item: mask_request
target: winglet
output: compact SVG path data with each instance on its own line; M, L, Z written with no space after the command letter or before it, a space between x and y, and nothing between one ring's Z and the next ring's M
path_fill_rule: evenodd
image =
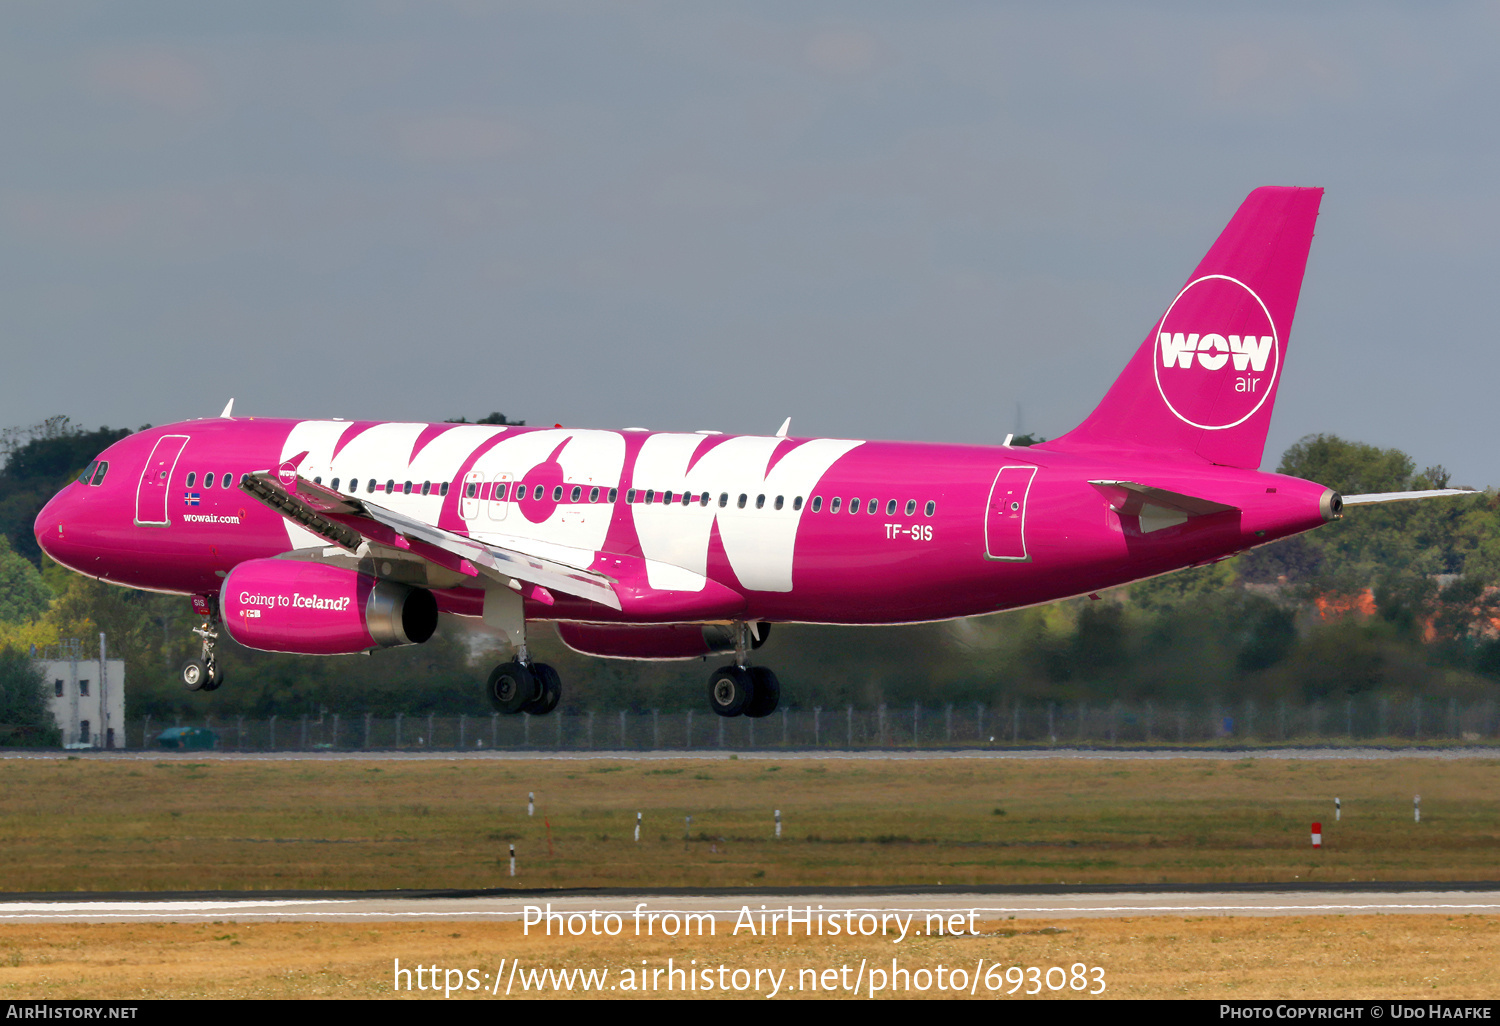
M791 420L791 417L787 417L776 433L776 437L786 438L787 436Z
M223 419L232 419L233 417L232 411L235 399L231 397L219 416Z

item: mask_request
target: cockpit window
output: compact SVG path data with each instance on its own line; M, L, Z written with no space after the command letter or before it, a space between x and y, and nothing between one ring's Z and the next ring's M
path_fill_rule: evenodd
M90 463L77 479L79 483L89 484L94 473L100 461L95 460Z

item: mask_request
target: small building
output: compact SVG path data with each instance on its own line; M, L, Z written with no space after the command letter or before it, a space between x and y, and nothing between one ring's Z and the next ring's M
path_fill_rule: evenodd
M124 690L125 676L123 660L105 659L101 665L100 659L62 658L58 659L39 659L36 664L44 673L51 712L62 733L65 748L126 748Z

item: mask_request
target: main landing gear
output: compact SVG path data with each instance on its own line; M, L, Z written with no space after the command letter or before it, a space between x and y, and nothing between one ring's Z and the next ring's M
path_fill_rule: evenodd
M561 686L559 675L550 665L517 660L498 665L489 675L485 691L492 706L497 712L505 714L526 713L530 715L544 715L553 711L561 698Z
M748 655L758 640L752 633L752 626L738 622L735 626L736 644L735 663L717 670L709 677L708 696L710 708L719 716L730 717L743 715L753 718L761 718L770 715L778 706L780 694L780 684L775 674L766 667L748 667Z
M192 631L202 639L202 653L200 658L185 663L181 672L184 687L189 691L203 691L210 692L218 689L224 682L223 671L217 661L215 647L221 622L216 603L209 597L194 595L193 600L194 610L205 617L203 624Z

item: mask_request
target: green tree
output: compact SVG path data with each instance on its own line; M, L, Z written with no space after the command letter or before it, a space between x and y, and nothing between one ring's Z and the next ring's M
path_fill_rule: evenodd
M54 747L61 744L61 735L48 707L45 689L46 683L43 673L30 657L12 648L0 649L0 746Z
M52 599L52 593L33 564L14 552L4 535L0 535L0 621L13 624L35 620L46 612Z

